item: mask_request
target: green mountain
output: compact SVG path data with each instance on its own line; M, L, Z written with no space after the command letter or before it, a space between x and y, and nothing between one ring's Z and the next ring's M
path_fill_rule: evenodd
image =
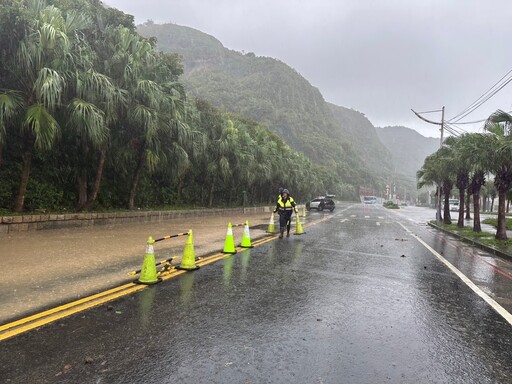
M215 106L226 111L240 114L267 125L294 149L301 151L314 162L337 174L343 184L352 185L352 196L356 195L359 186L382 187L386 181L386 176L392 173L391 155L379 140L372 125L361 113L327 103L319 91L296 71L281 61L267 57L258 57L253 53L243 53L227 49L215 38L192 28L171 24L159 25L149 22L138 26L138 32L143 36L156 38L158 48L166 52L177 52L182 56L184 67L183 81L190 96L207 100Z
M395 174L407 181L409 186L414 187L416 182L416 173L422 166L426 157L436 151L439 147L439 139L423 136L416 131L402 126L389 126L382 128L376 128L376 132L380 141L381 141L391 154L394 168Z

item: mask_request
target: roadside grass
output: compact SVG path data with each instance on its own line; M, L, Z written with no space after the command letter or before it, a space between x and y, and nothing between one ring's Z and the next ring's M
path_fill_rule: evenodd
M472 227L466 227L460 228L455 224L451 224L449 225L441 223L437 223L436 221L431 221L431 223L449 232L454 233L465 238L473 240L485 245L492 247L508 254L512 255L512 239L503 240L499 240L495 239L495 233L487 232L483 231L479 233L473 232ZM487 224L491 224L484 220L483 222ZM492 218L487 220L493 220Z
M484 220L483 219L482 223L491 225L497 228L497 222L498 222L497 218L488 218ZM506 229L508 230L512 230L512 218L506 218Z

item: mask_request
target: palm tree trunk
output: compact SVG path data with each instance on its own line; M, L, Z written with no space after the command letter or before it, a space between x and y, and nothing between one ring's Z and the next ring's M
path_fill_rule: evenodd
M449 192L444 194L444 219L443 223L448 225L451 224L452 224L449 207L449 199L450 195Z
M134 176L133 178L129 196L128 203L128 209L132 210L134 207L134 201L136 194L143 166L144 160L144 156L145 152L146 151L142 150L139 155L139 157L137 165Z
M495 238L498 240L507 240L506 225L505 205L506 197L506 191L501 191L501 189L498 193L498 224Z
M0 143L0 168L1 168L3 156L3 144Z
M77 178L78 200L76 208L77 211L82 211L87 201L87 173L86 169L82 167L80 174Z
M87 171L87 162L89 149L86 144L85 140L81 140L81 145L80 143L81 151L81 156L79 164L79 175L77 179L78 196L78 200L76 208L77 211L82 211L87 201L88 195L88 190L87 186L88 182Z
M100 153L100 157L99 162L97 169L95 180L92 193L86 204L86 210L93 210L95 202L99 193L102 176L106 160L106 150L102 149Z
M471 197L471 193L469 190L466 197L465 207L466 207L465 219L470 220L471 218L470 209Z
M213 180L210 188L209 195L209 207L212 207L213 203L213 199L215 187L215 181Z
M474 212L473 225L473 231L477 233L481 233L480 214L480 195L479 197L480 188L475 186L473 190L474 190L473 197Z
M458 218L457 227L462 228L464 227L464 213L465 193L465 188L460 188L459 191L460 198L459 199L459 207Z
M438 186L436 194L436 202L435 200L436 208L436 221L440 223L442 221L441 208L441 192L442 190L440 186Z
M35 143L35 139L31 136L26 139L26 143L25 150L22 156L23 165L20 183L19 185L18 192L15 202L15 212L22 212L24 208L24 204L31 168L32 153Z
M185 169L180 172L178 176L177 195L177 200L181 202L182 200L182 191L185 184L185 179L189 171L192 167L190 164L189 166L185 167Z

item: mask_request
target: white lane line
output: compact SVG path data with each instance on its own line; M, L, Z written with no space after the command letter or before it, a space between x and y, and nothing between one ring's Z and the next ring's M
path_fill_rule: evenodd
M356 216L357 215L352 215L349 217L355 218Z
M365 219L369 219L371 217L369 216L364 216Z
M380 222L376 222L376 225L379 226L380 226Z
M379 216L378 215L378 219L383 220L384 218L385 217Z
M505 309L493 299L489 296L477 286L468 278L446 259L438 253L425 242L420 238L414 234L406 227L402 223L398 222L408 233L418 241L451 270L454 273L470 288L479 296L485 301L512 326L512 315Z

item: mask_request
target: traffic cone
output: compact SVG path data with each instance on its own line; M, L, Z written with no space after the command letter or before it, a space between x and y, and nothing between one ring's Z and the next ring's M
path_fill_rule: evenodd
M238 253L237 252L235 248L232 226L232 223L228 223L227 235L226 236L225 243L223 251L223 253L232 254Z
M302 224L300 222L299 215L296 215L296 233L295 231L294 235L300 235L306 233L303 231Z
M270 221L266 232L269 233L274 233L275 231L274 216L274 212L272 212L270 219Z
M180 266L176 269L187 270L194 270L200 268L195 263L195 255L193 241L193 235L192 230L189 230L187 239L183 253L182 260Z
M246 221L244 227L243 235L242 236L241 247L244 248L253 248L252 244L251 243L250 234L249 223L250 222Z
M304 204L303 211L303 216L302 214L303 218L306 218L306 207Z
M148 285L155 284L163 280L157 277L156 263L153 246L155 240L150 236L147 241L146 250L140 274L139 279L133 281L138 284L144 284Z

